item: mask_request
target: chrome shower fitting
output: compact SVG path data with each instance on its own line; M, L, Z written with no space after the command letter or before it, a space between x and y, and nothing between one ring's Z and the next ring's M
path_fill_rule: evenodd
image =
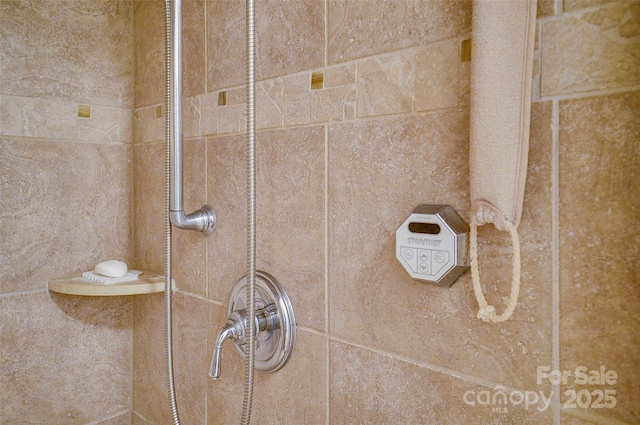
M290 358L295 342L296 330L295 319L291 303L286 293L277 280L268 274L257 270L256 275L256 304L254 322L256 331L255 346L255 366L257 370L265 373L274 372L283 367ZM218 379L221 372L221 356L223 343L228 339L233 340L240 355L246 358L248 318L246 305L247 275L237 282L232 293L229 304L229 316L225 325L216 338L209 374L212 379Z
M170 184L169 188L170 218L171 224L178 228L200 231L208 236L212 234L216 222L216 218L213 208L208 205L204 205L199 209L189 214L184 211L183 204L183 179L182 114L182 37L181 0L176 0L166 5L173 20L166 23L168 28L166 44L167 58L167 71L168 86L166 104L167 102L167 137L169 155L167 164Z

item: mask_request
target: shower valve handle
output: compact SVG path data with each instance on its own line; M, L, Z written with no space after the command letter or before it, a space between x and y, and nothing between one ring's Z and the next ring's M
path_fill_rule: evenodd
M238 345L242 345L246 343L246 339L247 317L246 310L242 309L231 313L224 327L217 336L213 352L209 373L209 377L215 380L219 378L221 371L220 369L223 343L230 338ZM279 327L279 323L276 304L270 304L255 312L255 330L256 328L255 338L257 339L259 331L271 331Z

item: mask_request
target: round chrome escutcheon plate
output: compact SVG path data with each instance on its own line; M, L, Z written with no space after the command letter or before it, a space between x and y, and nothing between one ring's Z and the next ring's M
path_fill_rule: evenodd
M256 312L267 307L273 313L266 318L268 322L265 330L259 332L256 339L255 356L255 370L267 373L274 372L282 368L290 358L295 344L296 334L296 325L294 313L289 297L281 285L273 276L261 271L256 271L255 288L255 308ZM249 285L248 276L244 275L236 284L231 295L228 308L229 315L235 311L246 309L247 289ZM242 344L235 344L238 351L242 358L246 359L246 343Z

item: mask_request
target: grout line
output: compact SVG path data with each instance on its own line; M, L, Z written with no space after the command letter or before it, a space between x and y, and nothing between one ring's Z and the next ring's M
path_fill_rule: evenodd
M329 44L328 29L329 19L328 21L329 9L328 0L325 0L324 5L324 45L324 67L328 67L328 48Z
M617 88L609 89L596 90L572 93L564 94L557 94L546 96L541 95L537 101L546 101L576 99L581 99L615 94L619 94L631 92L640 91L640 85L635 85L633 86L626 86Z
M128 414L126 413L131 413L131 411L126 409L125 409L101 418L87 423L84 425L97 425L101 424L110 419L114 419L121 416Z
M326 368L325 375L325 401L326 409L325 414L326 420L326 424L330 425L330 302L329 267L329 165L330 161L329 154L329 133L328 124L324 124L325 135L324 140L325 151L324 178L324 269L325 299L324 297L325 307L325 351L326 355L325 364Z
M6 293L2 293L0 294L0 298L8 298L14 296L28 295L48 292L48 280L47 283L44 288L34 289L30 290L18 291Z
M552 171L551 186L552 198L552 354L553 370L560 370L560 319L559 270L560 264L559 257L560 253L559 246L559 100L554 98L552 106ZM560 388L559 384L554 384L553 389L554 395L553 399L554 407L554 425L560 425Z
M493 389L500 385L508 391L514 391L514 388L509 386L457 371L449 368L428 363L394 352L357 343L338 337L330 337L330 340L342 343L347 345L365 350L413 365L424 368L465 381Z

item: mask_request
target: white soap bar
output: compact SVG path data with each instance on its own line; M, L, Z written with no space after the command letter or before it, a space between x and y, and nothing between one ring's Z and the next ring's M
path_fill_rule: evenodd
M108 260L98 263L95 267L94 272L101 275L111 277L121 277L126 275L128 270L127 266L124 262L117 260Z

